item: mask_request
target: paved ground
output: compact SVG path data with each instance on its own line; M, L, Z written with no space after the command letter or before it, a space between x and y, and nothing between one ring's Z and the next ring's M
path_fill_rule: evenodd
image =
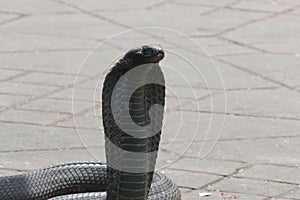
M165 72L168 88L167 109L162 146L157 167L175 181L182 188L183 199L300 199L300 93L300 36L300 0L253 0L249 1L235 0L189 0L117 1L101 0L44 0L10 1L0 0L0 122L0 175L11 175L51 164L79 160L104 160L103 136L99 103L103 76L109 66L123 53L131 47L150 43L161 43L166 49L166 57L162 63ZM124 32L100 44L82 64L91 49L104 40L120 32ZM137 27L162 27L172 29L176 32L167 29L147 28L131 31ZM72 92L74 87L73 110L72 108ZM206 54L211 56L218 68L213 63ZM197 42L203 46L207 52L197 45ZM209 193L207 197L199 197L205 193ZM189 38L177 32L188 34ZM224 118L225 124L221 135L222 127Z

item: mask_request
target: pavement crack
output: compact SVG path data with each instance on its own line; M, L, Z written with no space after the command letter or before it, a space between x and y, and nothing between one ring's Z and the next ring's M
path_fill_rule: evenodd
M75 78L76 76L80 77L91 78L91 76L79 74L75 74L63 72L47 71L34 69L34 70L29 69L31 70L29 70L20 68L14 68L3 66L1 66L0 69L2 69L10 71L18 71L29 72L33 72L47 74L51 74L61 76L71 76Z
M228 9L242 11L250 12L261 13L269 13L273 14L280 13L275 11L258 10L246 8L237 8L229 6L228 8L227 6Z
M273 18L283 14L285 14L289 12L291 12L298 8L300 6L294 6L294 7L287 9L283 11L279 12L269 15L255 19L249 21L240 25L236 26L232 28L230 28L220 32L217 34L215 35L218 36L223 35L233 31L237 31L236 30L244 27L257 22L264 21L264 20Z
M226 112L219 112L215 111L213 112L209 110L198 110L182 109L182 111L189 112L196 112L210 114L228 115L235 116L243 117L260 118L270 119L281 120L285 120L300 121L300 119L295 117L291 117L273 116L265 115L247 114L240 113ZM179 111L181 110L176 110Z
M25 71L23 72L18 74L5 79L0 80L0 84L1 82L12 81L13 79L17 79L16 78L24 76L31 73L30 71Z
M174 0L164 0L164 1L151 5L145 8L147 10L157 9L158 8L167 4L176 1Z
M208 188L213 186L223 181L228 179L241 172L249 169L253 166L251 165L243 167L240 168L237 168L233 173L226 175L223 176L223 177L208 183L198 188L194 188L197 190L203 190L208 189Z
M68 51L66 52L82 51L87 51L92 49L90 48L71 48L67 49L48 49L32 50L21 50L5 51L0 51L0 54L16 54L33 53L43 53L60 52L64 52Z
M232 177L239 179L243 179L252 180L261 181L268 182L277 183L291 185L297 186L300 184L298 183L294 183L286 181L275 180L262 178L254 178L241 176L235 175Z
M120 23L114 20L103 16L99 14L90 12L74 4L66 2L62 0L53 0L53 1L71 8L76 10L84 14L88 15L92 17L97 18L110 23L127 29L132 29L133 27Z
M240 0L236 0L238 1L231 2L220 7L214 7L214 9L208 11L201 14L201 16L203 16L211 14L219 11L229 7L236 4L240 2Z
M20 169L5 167L0 167L0 170L3 170L17 172L24 172L25 173L30 171L31 170Z
M215 59L223 63L230 65L232 67L245 72L252 75L257 76L269 82L271 82L275 84L279 85L290 90L298 92L300 91L295 88L279 81L275 80L263 75L258 73L245 68L244 68L232 63L220 58Z
M85 146L81 147L78 146L65 148L66 147L49 148L43 148L27 149L22 149L8 150L4 150L0 151L0 153L12 153L29 152L46 152L61 151L84 150L91 149L104 148L104 146L100 145L96 146L92 146L86 147Z
M51 91L47 93L36 96L34 96L20 103L15 104L9 107L5 108L0 111L0 113L4 113L3 112L15 109L19 107L27 104L39 99L45 98L51 95L65 90L68 89L72 88L74 85L74 83L70 83L70 84L65 85ZM79 83L76 84L82 84L91 80L93 80L98 78L98 74L95 75L91 77L87 78L77 82Z
M233 44L246 48L251 49L249 50L253 50L263 53L269 53L269 54L271 53L267 51L259 48L257 48L248 44L246 44L230 39L220 35L216 37L222 40L230 43Z
M22 14L18 16L7 20L2 21L0 24L0 26L6 24L19 20L24 18L30 16L29 14Z

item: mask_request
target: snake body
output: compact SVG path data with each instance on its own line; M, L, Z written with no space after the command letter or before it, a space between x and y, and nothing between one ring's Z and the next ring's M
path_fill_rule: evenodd
M80 162L57 165L44 168L29 172L25 174L4 177L0 177L0 200L42 200L46 199L59 200L81 199L84 200L90 199L109 200L128 200L132 199L137 200L180 200L180 192L175 184L164 175L154 170L161 133L162 119L162 112L158 111L151 111L152 106L158 104L164 107L165 101L165 91L163 74L157 63L164 58L164 52L160 45L146 45L141 47L130 50L114 66L105 78L102 96L102 111L105 140L106 157L107 163L93 162ZM128 116L124 115L126 108L132 123L127 126L128 129L134 124L140 127L146 127L150 124L154 125L152 128L138 129L145 133L159 127L159 131L149 137L135 137L119 126L128 122ZM147 66L147 70L140 70L137 75L125 76L132 70L147 64L154 64ZM145 83L145 79L160 79L161 84ZM138 83L140 86L131 94L127 89ZM117 89L118 81L123 80L121 86ZM114 105L118 107L117 114L113 111ZM123 102L128 99L128 95L130 95L128 104Z

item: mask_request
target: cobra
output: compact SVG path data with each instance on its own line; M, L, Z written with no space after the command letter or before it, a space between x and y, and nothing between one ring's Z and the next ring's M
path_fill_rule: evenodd
M73 199L82 200L92 199L107 200L181 200L181 195L177 186L162 173L154 172L161 134L163 115L163 108L165 104L165 81L159 63L164 57L164 51L160 45L146 45L130 50L115 64L105 78L102 95L102 115L105 137L106 163L96 162L79 162L57 165L39 169L20 175L0 177L0 200L42 200L46 199L59 200L69 200Z

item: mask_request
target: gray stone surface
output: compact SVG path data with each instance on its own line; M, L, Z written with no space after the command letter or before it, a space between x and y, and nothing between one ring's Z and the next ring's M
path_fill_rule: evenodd
M206 159L192 158L182 158L172 165L171 164L170 168L175 169L188 170L198 172L209 173L223 175L228 175L235 172L236 169L239 168L243 167L246 165L244 163L234 162L229 161L227 162L225 161L221 162L217 160Z
M64 36L78 38L93 38L104 39L114 33L124 30L124 28L121 28L104 20L100 20L77 12L75 13L65 13L53 15L45 15L42 17L39 15L31 15L23 18L19 20L14 23L7 23L2 26L3 31L8 32L21 33L28 34L45 35L60 36ZM35 25L39 25L38 29ZM42 23L46 21L48 23ZM64 27L68 27L67 29Z
M170 170L163 170L162 172L167 176L172 176L174 181L178 184L179 188L180 186L182 187L193 188L193 189L202 187L206 185L207 185L207 183L213 182L221 178L221 176L214 175L210 175L199 173L192 172L188 171ZM193 177L193 179L190 178Z
M299 17L291 15L289 13L285 15L276 15L263 21L260 21L241 28L242 29L225 34L225 36L235 41L237 41L243 44L249 44L254 47L256 47L269 52L280 54L291 54L295 56L300 50L294 47L294 43L299 43L299 38L294 33L299 31L299 26L297 26L300 20ZM288 5L291 9L295 9L296 7L292 5ZM283 42L287 45L282 45ZM251 31L253 30L260 30L258 31Z
M51 165L64 163L69 162L81 161L100 160L100 161L105 159L104 152L104 148L96 148L97 156L95 156L86 149L72 149L56 150L38 151L28 152L24 151L22 152L4 153L0 153L0 158L2 162L2 165L8 168L12 169L31 170L39 168L43 166L47 166Z
M16 13L33 14L39 14L41 15L57 13L63 12L62 13L69 11L73 11L65 6L60 6L56 3L52 1L46 1L43 3L37 0L30 0L26 2L18 2L17 0L14 0L10 1L3 1L0 3L0 7L2 7L1 11L8 12Z
M8 94L12 94L16 96L16 99L18 95L25 96L23 95L30 96L37 96L44 95L48 93L57 89L57 87L55 86L47 86L32 84L19 83L7 82L3 82L0 86L0 93Z
M93 102L95 103L100 101L99 96L100 98L100 95L97 90L95 92L95 89L84 89L75 87L74 92L73 94L73 87L68 89L58 92L48 96L47 98L52 99L71 100L73 99L75 101L86 101Z
M0 120L3 121L11 123L16 123L35 124L42 125L50 124L58 120L59 119L64 118L68 116L70 116L70 114L64 113L50 112L45 114L45 112L30 110L8 110L10 111L4 113L0 113Z
M275 181L281 182L285 182L291 184L300 185L299 182L300 178L298 172L299 172L299 168L295 167L282 166L266 165L257 165L246 171L244 171L235 176L240 177L244 177L252 179L259 179Z
M278 183L269 182L265 181L252 180L233 178L231 178L210 187L207 188L210 190L218 190L226 192L234 193L235 192L244 194L257 195L269 197L276 196L288 191L292 189L297 187L291 185Z
M83 148L83 144L88 147L104 147L104 136L103 131L99 130L83 130L78 128L76 132L73 128L49 127L43 127L34 125L14 124L7 124L1 123L0 129L2 134L1 152L7 152L37 151L42 150L46 151L48 149L58 150L79 148ZM32 140L27 141L29 137Z
M6 80L10 80L16 77L24 74L24 72L20 71L10 70L2 69L0 66L0 82L2 82Z
M297 188L293 190L292 190L285 195L284 196L285 198L292 199L299 199L300 195L300 191L299 187Z
M210 2L203 0L195 1L189 0L191 1L178 0L176 1L175 2L175 3L179 3L181 6L181 4L184 5L188 5L193 6L198 5L214 7L226 7L224 6L229 5L235 2L234 0L225 0L221 2L217 0L213 0L209 1Z
M69 85L75 83L75 77L77 81L81 81L85 78L83 77L77 76L70 76L57 74L53 74L41 73L34 72L27 75L21 76L23 77L18 77L14 79L14 82L21 83L30 83L40 85L44 85L61 86Z
M299 113L299 93L283 88L276 88L278 89L244 90L235 90L226 92L227 101L226 108L227 113L232 114L241 115L248 116L246 115L261 117L279 119L286 119L299 120L300 116ZM214 103L216 104L224 100L224 96L223 92L215 94L210 98L198 101L191 101L182 106L184 110L190 111L196 108L197 103L201 105L200 111L213 112L220 113L224 113L223 107L213 107ZM211 100L213 103L212 105Z
M26 101L31 98L27 96L18 95L18 97L17 99L15 95L7 94L1 94L0 105L1 107L5 107L7 108L11 106L16 105L22 102Z
M204 191L198 190L194 190L196 191L190 191L183 193L183 199L196 200L202 199L207 200L217 200L232 199L251 200L255 199L256 200L263 200L267 198L263 196L261 196L246 194L242 193L242 194L234 192L230 192L214 191L210 191L202 190ZM209 194L209 196L202 197L200 196L204 194Z
M293 5L287 4L280 4L279 2L275 1L266 1L255 0L251 1L241 1L237 3L230 6L232 8L244 10L256 11L261 12L280 12L293 7Z
M2 32L0 39L2 44L0 48L1 53L31 53L36 53L42 51L61 51L66 50L75 51L77 50L93 48L97 43L96 41L85 39L87 40L67 37L59 37L52 35L29 34L17 33L8 31L6 32Z
M292 136L290 137L268 138L256 139L252 139L220 141L207 141L195 142L191 144L190 142L183 142L170 144L166 149L177 154L195 158L197 160L199 156L202 157L208 154L208 157L211 158L238 161L247 162L245 163L254 164L261 163L278 164L291 165L289 166L299 167L300 163L298 157L300 151L298 145L300 140L298 136Z
M37 111L44 111L60 113L69 114L75 114L82 111L87 109L91 107L93 107L93 103L87 102L80 102L69 100L65 100L47 99L41 99L34 101L25 105L20 107L22 109Z
M177 183L182 191L183 199L195 200L202 199L269 199L299 199L300 151L299 79L300 53L299 25L300 7L299 0L196 0L156 0L152 1L80 0L34 0L20 1L0 1L0 155L0 176L12 175L49 165L73 161L96 160L105 161L104 140L101 113L101 93L103 78L113 64L130 48L144 44L159 43L165 48L166 56L161 65L165 75L167 86L167 100L162 139L157 164L157 168ZM211 193L206 197L200 197L204 193Z
M252 73L274 82L277 82L277 84L284 84L288 86L292 86L299 83L299 73L298 66L300 58L296 56L286 55L276 55L254 54L256 55L251 55L243 56L245 55L237 56L233 56L224 58L224 60L235 66L241 70L252 72ZM280 70L284 67L284 70ZM293 42L297 44L294 40Z

